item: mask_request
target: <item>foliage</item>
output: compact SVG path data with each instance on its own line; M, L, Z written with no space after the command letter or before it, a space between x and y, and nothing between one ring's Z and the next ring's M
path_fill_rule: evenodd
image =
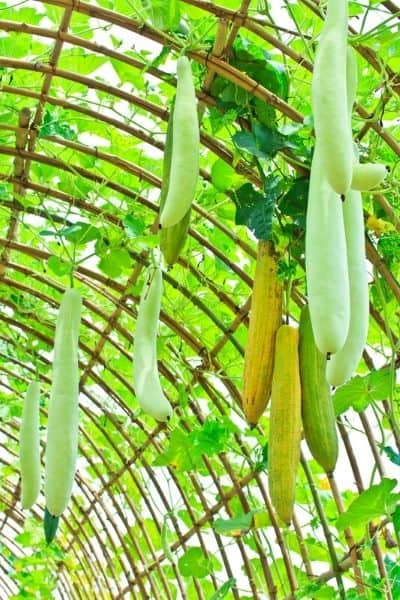
M253 431L245 426L239 403L256 239L272 239L280 255L280 271L286 287L287 317L294 324L306 294L304 272L304 236L309 170L313 148L309 61L313 61L325 3L284 1L279 13L275 2L250 1L250 20L241 22L239 0L211 3L135 0L101 0L74 8L67 31L58 37L63 46L57 65L53 66L55 34L66 14L58 3L1 2L0 74L3 92L0 97L1 176L0 189L0 416L2 428L2 556L10 583L10 598L49 598L60 587L110 598L132 584L136 595L143 593L137 581L142 575L149 596L178 598L183 588L188 598L222 599L264 597L275 587L279 598L373 598L400 597L400 502L398 485L400 394L398 382L400 326L398 284L400 279L398 122L399 104L395 75L399 70L398 16L383 3L350 1L351 44L358 50L359 82L352 129L363 161L384 162L391 170L379 192L363 195L369 261L371 316L366 354L352 380L333 392L334 404L343 439L334 485L303 447L304 462L299 469L296 502L297 526L278 530L266 497L269 411ZM198 92L202 135L201 171L189 239L180 263L164 273L165 286L158 340L159 368L166 394L177 409L169 425L163 428L140 411L132 390L132 341L144 267L158 256L157 210L167 118L174 96L174 64L180 51L189 51ZM41 525L43 497L30 516L19 511L18 435L23 395L29 380L38 373L42 388L42 428L46 425L55 317L61 292L73 280L83 293L85 304L80 347L81 419L79 467L69 512L60 522L56 542L46 546ZM35 122L23 193L13 181L19 110L29 107L32 121L42 111L41 124ZM357 589L348 552L354 543L365 592ZM221 31L224 44L239 25L230 53L212 54ZM301 115L297 121L284 112L286 105ZM344 569L337 575L331 569L336 560ZM222 28L235 13L235 25ZM274 105L261 98L264 89ZM100 7L102 18L92 16Z

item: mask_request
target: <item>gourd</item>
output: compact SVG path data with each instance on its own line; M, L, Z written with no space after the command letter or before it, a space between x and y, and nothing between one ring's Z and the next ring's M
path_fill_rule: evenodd
M29 384L25 394L21 421L20 438L20 463L21 485L21 504L23 509L30 509L39 496L41 478L40 475L40 426L39 417L40 395L40 387L38 381L31 381Z
M271 500L278 515L287 524L291 523L296 487L296 475L300 454L301 426L301 391L298 352L298 330L290 325L282 325L278 330L276 335L275 358L273 374L270 413L268 459L268 483Z
M311 321L316 344L320 351L325 354L338 352L345 342L348 333L350 314L350 298L346 243L344 228L342 204L339 196L333 191L324 175L317 141L311 168L306 221L305 248L305 255L307 290Z
M351 190L347 196L343 206L344 225L347 245L347 255L350 286L350 326L345 343L339 351L331 356L327 364L327 379L330 384L336 386L342 385L351 377L359 362L367 339L369 318L369 299L368 282L366 266L362 197L359 191Z
M199 171L199 158L200 144L199 127L197 111L197 103L190 62L187 57L183 56L178 59L177 66L177 85L173 118L173 136L170 175L168 190L164 205L160 217L160 223L162 227L170 227L180 222L191 206L195 193Z
M160 248L167 266L171 266L177 261L186 241L190 218L191 208L189 208L182 219L175 224L169 227L163 227L160 231ZM174 110L172 107L168 123L164 153L163 172L160 199L160 211L163 210L169 187L171 163L173 136L173 116Z
M351 186L352 190L363 191L368 191L378 186L384 179L387 175L388 171L385 165L380 163L355 163L354 165Z
M158 373L156 344L163 285L161 268L155 267L152 276L144 285L139 303L134 342L133 365L134 386L136 397L143 411L157 420L162 422L168 420L172 413L172 407L162 391Z
M70 498L75 475L78 444L78 408L79 384L78 349L82 299L79 290L70 287L63 294L56 321L52 381L48 413L47 438L45 460L45 491L46 507L49 513L54 517L60 516L67 506Z
M304 436L313 457L324 469L327 473L331 473L335 467L338 455L338 439L337 435L334 410L329 385L326 379L326 356L319 351L314 341L308 305L305 305L301 312L299 327L299 354L302 406L302 419Z
M327 180L338 195L346 195L351 183L353 166L352 133L348 116L346 78L348 15L347 0L328 0L326 19L316 54L312 82L312 106L314 121L315 137L320 148L321 158L321 167L326 176Z
M277 270L277 258L271 241L259 240L252 294L247 346L245 352L243 380L242 406L246 419L251 425L255 425L264 411L270 397L274 359L275 339L276 333L281 323L282 313L282 284L278 281Z
M332 385L337 386L344 384L351 376L356 368L361 357L367 339L369 318L369 297L366 265L362 197L360 191L351 189L343 205L343 215L347 252L347 258L349 278L350 304L350 313L349 330L344 345L338 352L333 354L327 364L326 374L328 382ZM364 164L359 164L359 155L357 146L353 144L354 165L352 187L363 187L372 183L371 179L362 181L353 180L372 169L372 173L386 172L384 165ZM351 108L355 95L355 87L354 82L356 78L355 62L350 60L348 64L348 76L347 80L349 101L348 110L351 117Z

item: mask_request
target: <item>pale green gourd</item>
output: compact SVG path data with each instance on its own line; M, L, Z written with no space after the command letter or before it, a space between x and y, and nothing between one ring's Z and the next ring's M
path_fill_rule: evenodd
M157 334L163 285L161 268L157 267L153 272L152 276L145 284L141 295L136 324L134 343L133 364L134 387L136 396L140 406L145 413L162 422L168 420L172 413L172 408L162 390L159 378L157 360Z
M40 489L41 478L40 473L40 424L39 420L40 400L40 387L38 381L31 381L28 386L24 399L21 422L20 437L20 462L21 484L21 504L23 509L30 509L37 499Z
M160 226L165 227L170 227L182 220L189 210L195 194L199 171L199 162L200 142L197 103L190 62L187 57L183 56L178 59L177 66L177 85L173 117L173 136L171 165L168 192L160 217Z
M348 116L348 104L346 84L348 17L348 11L347 0L328 0L327 13L325 22L316 54L312 84L312 105L314 121L315 136L320 149L320 163L328 182L338 195L345 195L350 187L353 167L352 134L351 127Z
M338 352L332 355L327 363L326 372L327 379L330 384L336 386L342 385L351 377L359 362L367 339L369 319L369 296L365 249L363 210L361 192L352 188L347 195L343 207L343 216L346 242L350 292L350 317L348 334L344 345ZM362 175L373 167L372 172L386 172L384 165L363 164L359 163L358 147L354 143L353 148L354 165L352 187L364 187L372 182L370 177L369 183ZM355 97L357 76L355 60L351 60L352 55L349 50L347 80L349 101L348 110L350 119L352 106ZM356 180L361 173L361 181Z
M78 409L79 385L78 349L82 299L79 291L74 288L69 288L64 292L59 309L56 324L54 347L52 382L48 412L47 439L45 461L45 494L47 511L53 516L59 516L66 508L70 498L75 475L78 445Z
M325 354L338 352L345 342L348 333L350 314L350 299L346 244L343 219L342 202L338 194L334 192L325 178L317 142L311 167L306 224L305 247L305 255L307 290L312 326L316 344L320 351Z
M361 193L354 190L350 190L343 205L344 225L346 238L348 266L350 286L350 324L348 334L344 345L337 353L332 355L327 363L327 379L330 384L336 386L342 385L351 377L359 362L367 339L369 319L369 299L368 280L366 266L364 228L363 211Z
M179 222L169 227L162 227L159 233L160 241L160 249L163 255L164 260L168 266L172 266L178 259L187 237L190 221L191 207ZM172 107L168 123L164 153L163 172L160 199L160 211L163 210L168 192L170 179L173 138L173 120L174 108Z

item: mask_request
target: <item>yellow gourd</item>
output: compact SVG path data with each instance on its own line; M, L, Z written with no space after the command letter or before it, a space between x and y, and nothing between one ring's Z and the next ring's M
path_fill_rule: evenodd
M281 323L282 313L282 286L277 277L277 258L271 241L259 240L258 249L252 295L248 337L245 353L243 381L242 406L247 420L251 425L256 424L265 409L270 398L274 358L275 339L276 333Z
M301 425L301 391L298 350L298 329L288 325L282 325L278 330L276 337L275 358L272 385L269 432L268 461L269 491L272 503L279 517L287 524L291 522L296 488L296 476L300 455Z

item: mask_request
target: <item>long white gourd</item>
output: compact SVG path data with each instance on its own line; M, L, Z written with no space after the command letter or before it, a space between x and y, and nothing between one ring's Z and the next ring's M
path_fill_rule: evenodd
M168 193L160 217L160 226L169 227L174 225L180 221L188 211L194 198L199 172L199 156L200 146L199 127L197 109L197 103L190 62L188 58L184 56L178 59L177 66L177 85L173 117L173 134L172 153Z
M352 138L352 133L348 115L347 87L346 80L347 58L348 10L347 0L328 0L326 20L324 25L316 55L312 83L312 105L314 121L315 137L320 147L321 165L328 181L337 194L345 195L350 187L352 176L353 161Z
M363 213L361 192L351 188L343 204L343 214L347 251L347 258L350 288L350 321L348 334L344 346L327 361L326 373L328 382L332 385L337 386L344 384L352 375L360 360L367 338L369 318L369 296L366 266ZM356 93L357 77L357 72L354 52L349 49L348 54L347 80L348 98L348 112L350 121L352 108ZM386 171L384 165L363 165L359 163L358 147L354 143L353 148L354 163L352 187L359 173L370 167L381 167Z
M39 420L40 398L40 387L38 381L31 381L28 386L24 399L21 422L20 437L20 463L21 485L21 504L23 509L30 509L35 502L39 494L41 477L40 476L40 424Z
M336 386L344 384L353 374L361 358L367 337L369 318L369 297L365 250L364 227L361 192L352 189L346 197L343 207L344 223L347 247L347 252L350 288L350 325L346 342L339 352L332 355L327 364L327 379L330 384Z
M345 237L343 219L342 202L338 194L333 191L326 179L322 168L318 142L317 142L311 167L306 224L305 249L305 255L307 290L312 328L317 347L323 353L333 353L338 352L345 342L349 327L350 309L349 283Z
M145 413L162 422L168 420L172 413L172 408L162 390L159 378L157 360L157 334L163 285L161 268L157 267L154 271L150 282L145 283L141 296L136 324L134 343L133 362L134 390L139 404Z
M46 507L51 516L59 516L66 508L70 498L75 475L78 445L78 407L79 385L78 350L82 298L79 291L74 288L69 288L63 294L56 322L54 349L52 382L48 413L47 438L45 464L45 487Z

